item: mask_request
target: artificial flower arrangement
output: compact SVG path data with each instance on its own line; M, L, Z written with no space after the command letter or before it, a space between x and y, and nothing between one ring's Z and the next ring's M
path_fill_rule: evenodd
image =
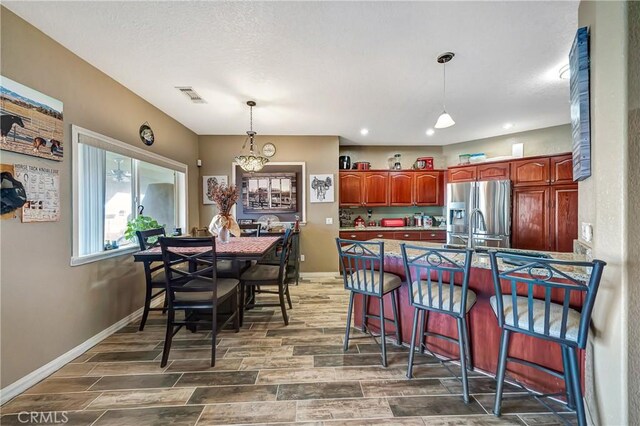
M241 231L237 223L230 212L233 205L237 202L238 196L236 185L223 185L217 184L212 187L209 195L211 200L213 200L218 209L218 214L214 216L209 226L209 231L213 234L217 235L221 242L228 242L231 234L238 237L241 235Z

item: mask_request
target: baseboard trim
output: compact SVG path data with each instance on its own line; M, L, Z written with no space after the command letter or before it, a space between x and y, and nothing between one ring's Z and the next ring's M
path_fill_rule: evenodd
M303 279L322 278L334 278L340 276L339 272L301 272L299 276Z
M4 404L26 390L49 376L100 342L138 318L141 317L144 309L140 308L89 339L60 356L4 388L0 389L0 405ZM163 298L160 297L152 302L151 307L157 307L163 303Z

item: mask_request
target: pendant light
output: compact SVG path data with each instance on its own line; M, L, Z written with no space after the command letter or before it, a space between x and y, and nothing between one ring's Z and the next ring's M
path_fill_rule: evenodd
M455 55L453 52L447 52L438 56L437 61L438 63L443 64L443 112L439 117L434 127L437 129L442 129L447 128L452 126L456 123L448 113L447 113L445 105L446 91L446 63L453 59Z
M250 108L250 130L246 132L248 137L243 144L241 154L235 157L235 160L244 171L251 172L255 172L260 171L269 160L261 154L260 150L256 145L254 140L257 133L253 131L252 122L252 111L254 106L256 106L256 101L248 101L247 104ZM249 149L248 153L245 153L245 149L248 141L249 145Z

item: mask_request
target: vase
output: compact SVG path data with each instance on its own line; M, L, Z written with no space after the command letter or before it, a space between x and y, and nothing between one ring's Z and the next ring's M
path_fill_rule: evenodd
M224 227L219 230L218 234L218 238L221 243L227 243L230 241L230 237L231 235L229 229L225 227Z

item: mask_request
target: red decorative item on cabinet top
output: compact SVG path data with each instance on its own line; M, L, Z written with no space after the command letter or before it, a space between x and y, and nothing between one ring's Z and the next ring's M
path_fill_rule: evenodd
M416 161L416 163L418 167L417 168L421 170L433 170L434 168L434 161L433 157L418 157Z

